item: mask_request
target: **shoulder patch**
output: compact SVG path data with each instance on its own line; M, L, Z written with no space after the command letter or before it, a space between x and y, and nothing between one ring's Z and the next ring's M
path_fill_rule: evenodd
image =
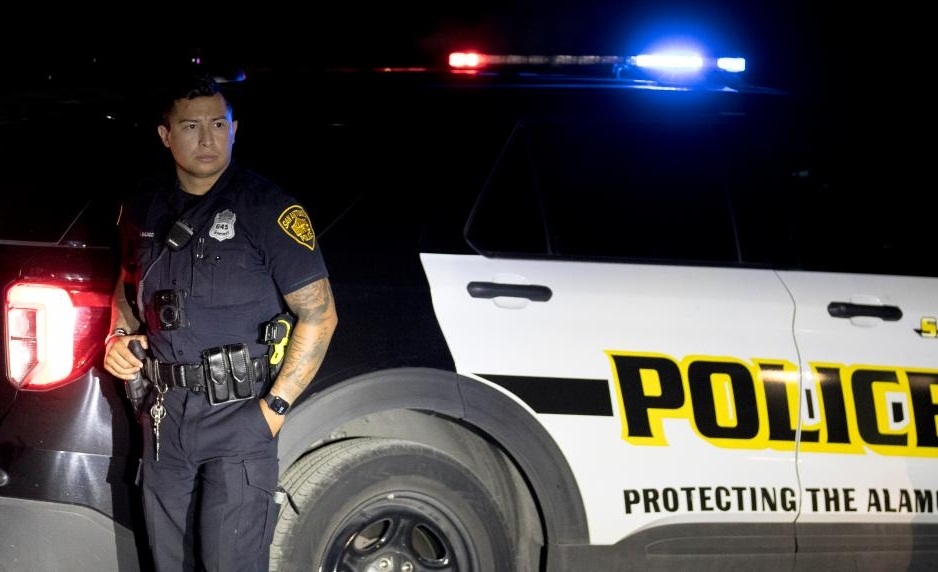
M298 205L292 205L284 210L278 218L278 223L281 229L289 236L298 243L312 250L315 250L315 234L310 219L302 206Z

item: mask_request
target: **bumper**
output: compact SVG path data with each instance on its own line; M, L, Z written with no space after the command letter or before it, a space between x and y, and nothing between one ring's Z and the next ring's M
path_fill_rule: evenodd
M125 572L138 572L141 568L137 545L133 532L95 511L81 506L5 497L0 497L0 551L3 555L0 570L68 570L78 572L91 571L98 572L107 570Z

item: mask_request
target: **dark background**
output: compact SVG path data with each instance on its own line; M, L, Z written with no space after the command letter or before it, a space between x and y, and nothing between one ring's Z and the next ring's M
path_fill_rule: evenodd
M832 49L853 29L826 1L794 0L666 0L633 2L604 0L487 0L456 2L346 2L279 4L275 2L221 3L208 7L195 3L129 4L121 8L100 8L84 5L51 8L23 6L10 9L4 17L2 60L9 84L31 75L33 79L86 73L91 61L114 77L117 69L136 80L159 66L197 56L206 64L251 66L424 65L444 62L448 51L471 48L494 53L629 55L646 48L651 40L664 34L695 37L714 50L712 55L741 55L748 58L751 82L818 93L830 90L833 77Z
M930 100L930 68L926 66L933 23L921 5L842 3L822 0L647 0L638 2L599 0L487 0L456 2L343 2L281 4L276 2L220 3L132 3L118 7L29 5L5 8L3 33L0 37L0 95L27 86L41 90L57 82L123 84L145 91L159 84L160 69L196 58L215 68L319 70L335 66L440 65L450 50L471 48L501 53L625 55L642 50L656 35L668 32L700 38L716 51L748 57L747 78L753 83L785 89L812 99L817 120L824 123L828 146L841 158L844 174L875 190L913 185L928 176L929 152L911 134L930 131L934 114ZM303 100L290 102L296 114L316 109L316 75L297 76Z

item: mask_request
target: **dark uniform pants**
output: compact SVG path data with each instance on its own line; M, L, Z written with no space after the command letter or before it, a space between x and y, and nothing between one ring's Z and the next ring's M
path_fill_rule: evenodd
M204 394L172 388L164 396L166 414L160 423L159 460L155 460L154 439L148 404L143 416L144 452L142 471L143 499L148 536L156 570L163 572L200 571L219 572L268 571L269 549L279 509L273 498L278 485L277 438L272 436L256 399L211 406Z

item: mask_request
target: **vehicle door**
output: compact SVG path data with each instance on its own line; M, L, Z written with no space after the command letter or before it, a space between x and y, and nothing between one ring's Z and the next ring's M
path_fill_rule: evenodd
M802 499L799 521L799 547L808 553L836 548L846 552L893 551L905 564L913 548L922 548L925 537L935 538L938 506L938 344L936 321L938 314L938 282L930 258L912 255L929 241L928 225L922 225L919 214L928 210L922 199L895 190L878 202L860 201L846 193L847 187L818 186L804 202L802 228L813 229L800 238L807 271L779 273L796 302L795 334L805 375L798 465Z
M604 122L528 122L517 129L480 199L466 232L478 255L422 254L436 313L460 373L497 386L522 402L555 439L576 475L595 543L614 543L641 530L660 526L765 523L772 532L760 541L764 549L792 550L798 486L794 461L798 397L797 354L791 333L794 305L774 271L739 267L735 231L709 124L642 121L626 123ZM717 550L746 550L743 544L728 543Z

